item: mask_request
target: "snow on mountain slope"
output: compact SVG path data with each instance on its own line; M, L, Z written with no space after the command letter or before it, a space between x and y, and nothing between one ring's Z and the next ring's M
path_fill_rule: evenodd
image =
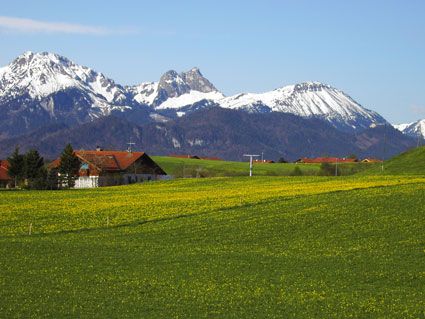
M31 98L39 100L59 91L65 90L71 88L76 88L84 91L92 98L93 107L107 108L112 104L112 108L116 108L125 103L126 97L124 89L100 73L98 73L89 68L78 65L67 59L56 54L44 52L40 53L25 52L11 63L0 70L0 98L4 97L13 98L27 93Z
M149 104L147 105L152 105L158 93L158 82L145 82L138 85L130 87L127 87L127 90L133 95L134 101L135 99L138 103Z
M425 136L425 119L424 119L411 123L394 125L394 127L403 133L409 136L416 137L421 136L423 139Z
M215 101L225 96L215 88L202 74L199 69L195 67L186 72L178 73L173 70L168 71L161 76L159 82L150 82L142 83L138 85L126 88L133 96L134 99L139 103L149 104L153 109L159 110L170 109L178 109L186 106L191 105L203 100Z
M414 123L406 123L404 124L394 124L393 127L402 132L408 127Z
M225 97L221 92L215 91L210 92L206 93L192 90L190 92L176 97L169 98L155 108L159 110L164 109L177 109L181 108L185 106L191 105L202 100L207 100L216 101L220 100Z
M364 108L345 93L330 86L317 82L308 82L287 86L265 93L246 93L225 97L196 67L181 73L171 70L163 74L158 82L147 82L137 85L124 87L103 75L87 67L78 65L59 55L45 52L41 53L26 52L7 66L0 69L0 107L18 122L24 119L25 123L29 123L33 114L38 113L40 123L46 123L49 117L59 120L75 117L79 123L110 114L114 111L128 111L132 114L152 113L151 119L161 118L162 121L169 117L182 116L201 109L219 106L225 108L238 109L253 113L281 112L294 114L306 118L321 118L340 130L351 132L367 128L373 123L382 123L386 122L379 114Z
M243 109L250 112L256 112L260 106L271 111L279 112L290 113L304 117L318 117L328 121L333 125L344 130L350 131L369 127L373 123L382 123L386 121L377 113L364 108L345 93L330 86L317 82L306 82L304 83L287 86L269 92L258 94L246 93L248 94L240 94L222 99L218 102L222 107L234 109Z

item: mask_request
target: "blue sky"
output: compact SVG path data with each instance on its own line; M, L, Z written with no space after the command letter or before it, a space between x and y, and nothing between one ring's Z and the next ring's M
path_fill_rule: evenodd
M365 107L375 110L394 123L410 121L425 117L425 0L396 1L326 0L316 1L296 0L266 1L160 1L160 5L153 1L58 1L0 1L0 65L5 65L24 51L49 51L61 54L80 64L86 65L104 73L122 85L158 80L161 74L171 68L181 72L197 65L206 77L227 95L243 92L262 92L293 83L311 80L325 82L345 91Z

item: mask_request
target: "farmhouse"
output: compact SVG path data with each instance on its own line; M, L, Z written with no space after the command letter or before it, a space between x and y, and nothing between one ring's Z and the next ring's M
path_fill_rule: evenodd
M366 158L361 161L363 163L381 163L382 161L382 160L374 158Z
M357 162L357 159L353 158L346 158L328 157L320 157L316 158L302 158L296 161L296 163L352 163Z
M12 187L12 180L8 173L9 164L7 160L0 160L0 188L7 188Z
M95 150L78 150L73 153L79 158L81 165L80 164L79 176L76 181L75 188L87 188L128 184L146 181L162 179L167 179L168 177L165 171L149 157L146 153L142 152L117 151ZM58 167L60 163L60 159L56 159L50 166L53 168Z

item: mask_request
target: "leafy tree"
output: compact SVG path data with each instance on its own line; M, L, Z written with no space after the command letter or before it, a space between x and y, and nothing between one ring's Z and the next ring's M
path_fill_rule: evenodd
M296 166L292 172L289 174L292 176L302 176L303 174L302 170L297 166Z
M340 176L341 174L341 172L340 167L336 167L336 165L334 164L326 163L322 163L320 167L319 175L330 176L336 176L334 175Z
M320 167L319 175L326 175L324 176L334 175L334 169L332 165L328 163L322 163Z
M79 158L75 156L74 151L71 144L67 144L62 153L60 159L59 172L61 177L59 182L66 185L66 187L71 188L75 185L75 180L77 179L80 166Z
M278 163L289 163L282 157L281 156L278 160Z
M24 160L24 155L20 154L19 151L19 147L16 147L14 151L8 159L7 159L9 163L8 173L10 177L14 179L15 187L17 187L17 185L23 181L25 175Z

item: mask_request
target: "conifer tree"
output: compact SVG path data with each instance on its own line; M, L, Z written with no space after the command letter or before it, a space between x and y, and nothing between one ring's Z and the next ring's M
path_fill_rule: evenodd
M47 172L44 166L44 159L40 155L37 150L31 149L25 154L24 159L24 177L26 180L26 186L30 188L41 189L45 188L45 183Z
M46 189L50 190L54 190L58 189L59 184L58 173L58 169L56 168L52 168L47 172L46 181Z
M80 161L75 155L71 144L67 144L62 153L60 159L59 172L61 176L60 180L61 184L65 184L67 188L72 188L75 184L75 180L77 179L80 166Z
M25 175L24 160L24 155L19 153L19 147L17 146L14 151L8 159L7 159L9 164L8 173L10 177L14 179L15 187L17 187L19 183L23 181Z

